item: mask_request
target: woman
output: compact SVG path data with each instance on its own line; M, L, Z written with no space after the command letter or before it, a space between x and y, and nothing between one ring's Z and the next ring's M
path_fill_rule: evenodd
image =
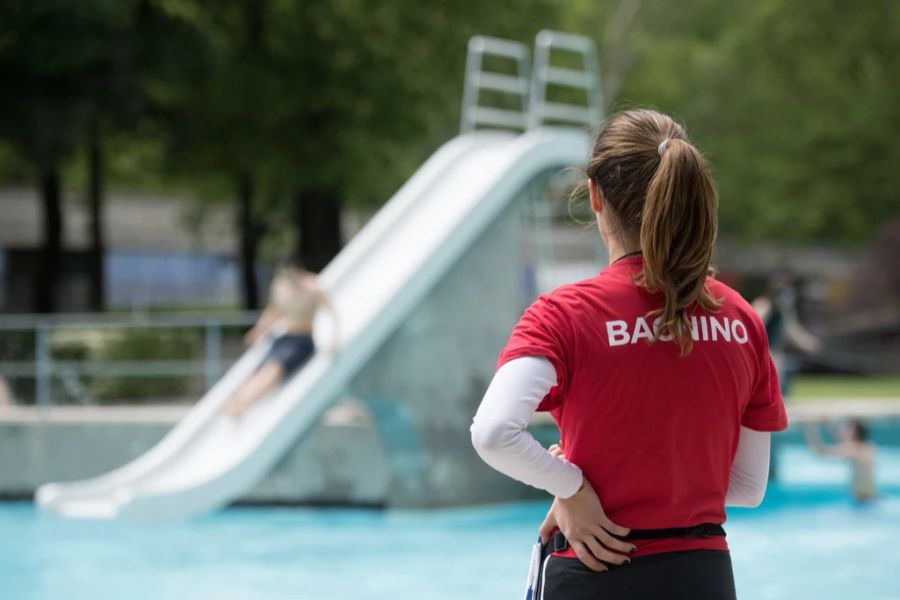
M312 331L315 314L321 305L331 312L337 332L337 319L336 312L326 292L318 285L317 276L295 263L285 262L277 270L270 287L270 302L253 328L245 336L245 344L250 346L278 325L280 330L261 366L236 391L223 407L224 412L236 417L241 415L259 398L299 368L312 356L314 349ZM333 346L337 347L337 333Z
M598 136L587 171L590 200L611 264L596 277L559 288L529 306L514 330L472 425L472 443L484 461L504 473L556 496L540 532L550 555L542 561L543 598L550 600L580 598L652 598L726 599L735 597L732 569L724 534L725 505L757 506L766 488L771 432L787 427L787 419L763 324L753 309L735 291L708 276L716 235L718 198L705 162L680 125L658 111L638 110L617 114ZM561 429L563 455L545 450L525 430L534 410L550 411Z

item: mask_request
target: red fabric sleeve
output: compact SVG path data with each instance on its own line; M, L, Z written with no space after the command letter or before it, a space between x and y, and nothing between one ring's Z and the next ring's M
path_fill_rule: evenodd
M557 377L557 385L551 388L536 410L544 412L552 410L561 405L565 392L568 370L567 366L571 345L571 330L563 304L552 294L542 296L527 309L515 327L505 347L500 353L497 368L513 359L528 356L544 356L554 365Z
M756 387L743 413L741 420L742 426L758 431L779 431L787 428L788 422L784 401L781 391L778 374L771 356L767 347L763 349L764 354L761 358L761 365Z

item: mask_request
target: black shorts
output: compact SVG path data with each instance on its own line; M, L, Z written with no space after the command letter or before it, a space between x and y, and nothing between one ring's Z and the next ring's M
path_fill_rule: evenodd
M611 567L609 571L597 573L591 570L576 558L550 556L545 560L544 569L543 593L538 600L735 600L736 596L732 567L729 552L718 550L692 550L654 554L634 558L629 565Z
M285 375L291 374L306 362L314 352L314 345L312 337L307 334L286 334L275 339L268 353L261 363L263 365L269 362L275 362L281 365Z

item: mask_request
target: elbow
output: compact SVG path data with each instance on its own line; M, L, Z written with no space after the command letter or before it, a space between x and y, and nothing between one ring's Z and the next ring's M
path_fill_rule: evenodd
M746 482L745 485L731 485L727 493L726 504L730 506L753 508L760 506L764 499L766 490L766 480L758 482Z
M760 490L755 490L747 495L745 504L742 505L749 508L756 508L761 505L764 499L765 495L765 486Z
M471 440L472 445L482 459L494 454L505 446L508 435L506 428L499 423L493 422L487 419L479 419L477 415L470 428Z
M758 496L729 496L726 500L726 506L748 508L757 508L762 503L763 495Z

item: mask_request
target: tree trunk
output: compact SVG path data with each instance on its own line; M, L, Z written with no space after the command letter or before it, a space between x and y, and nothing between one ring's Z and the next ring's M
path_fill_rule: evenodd
M257 310L259 306L259 288L256 276L257 251L262 231L254 212L255 182L245 163L244 170L238 176L237 186L238 190L237 227L240 238L240 263L243 305L246 310ZM257 0L244 0L244 20L247 46L250 56L255 57L262 45L264 26L264 2Z
M91 129L89 136L89 163L88 167L89 187L88 191L89 211L90 243L88 260L89 280L89 296L88 301L90 310L100 312L105 311L105 273L104 264L105 248L103 218L103 165L99 130L95 123Z
M62 253L62 230L63 224L61 191L60 186L60 174L55 164L43 169L40 176L40 198L42 210L43 239L39 257L34 285L32 306L36 313L51 313L56 311Z
M341 247L340 212L340 202L338 194L331 190L302 190L296 194L296 212L299 253L306 269L315 272L321 271L339 251Z
M260 233L260 228L253 211L254 183L250 174L245 172L240 175L237 182L238 192L237 228L239 232L240 242L240 261L243 307L248 310L256 310L259 306L259 294L255 271Z

